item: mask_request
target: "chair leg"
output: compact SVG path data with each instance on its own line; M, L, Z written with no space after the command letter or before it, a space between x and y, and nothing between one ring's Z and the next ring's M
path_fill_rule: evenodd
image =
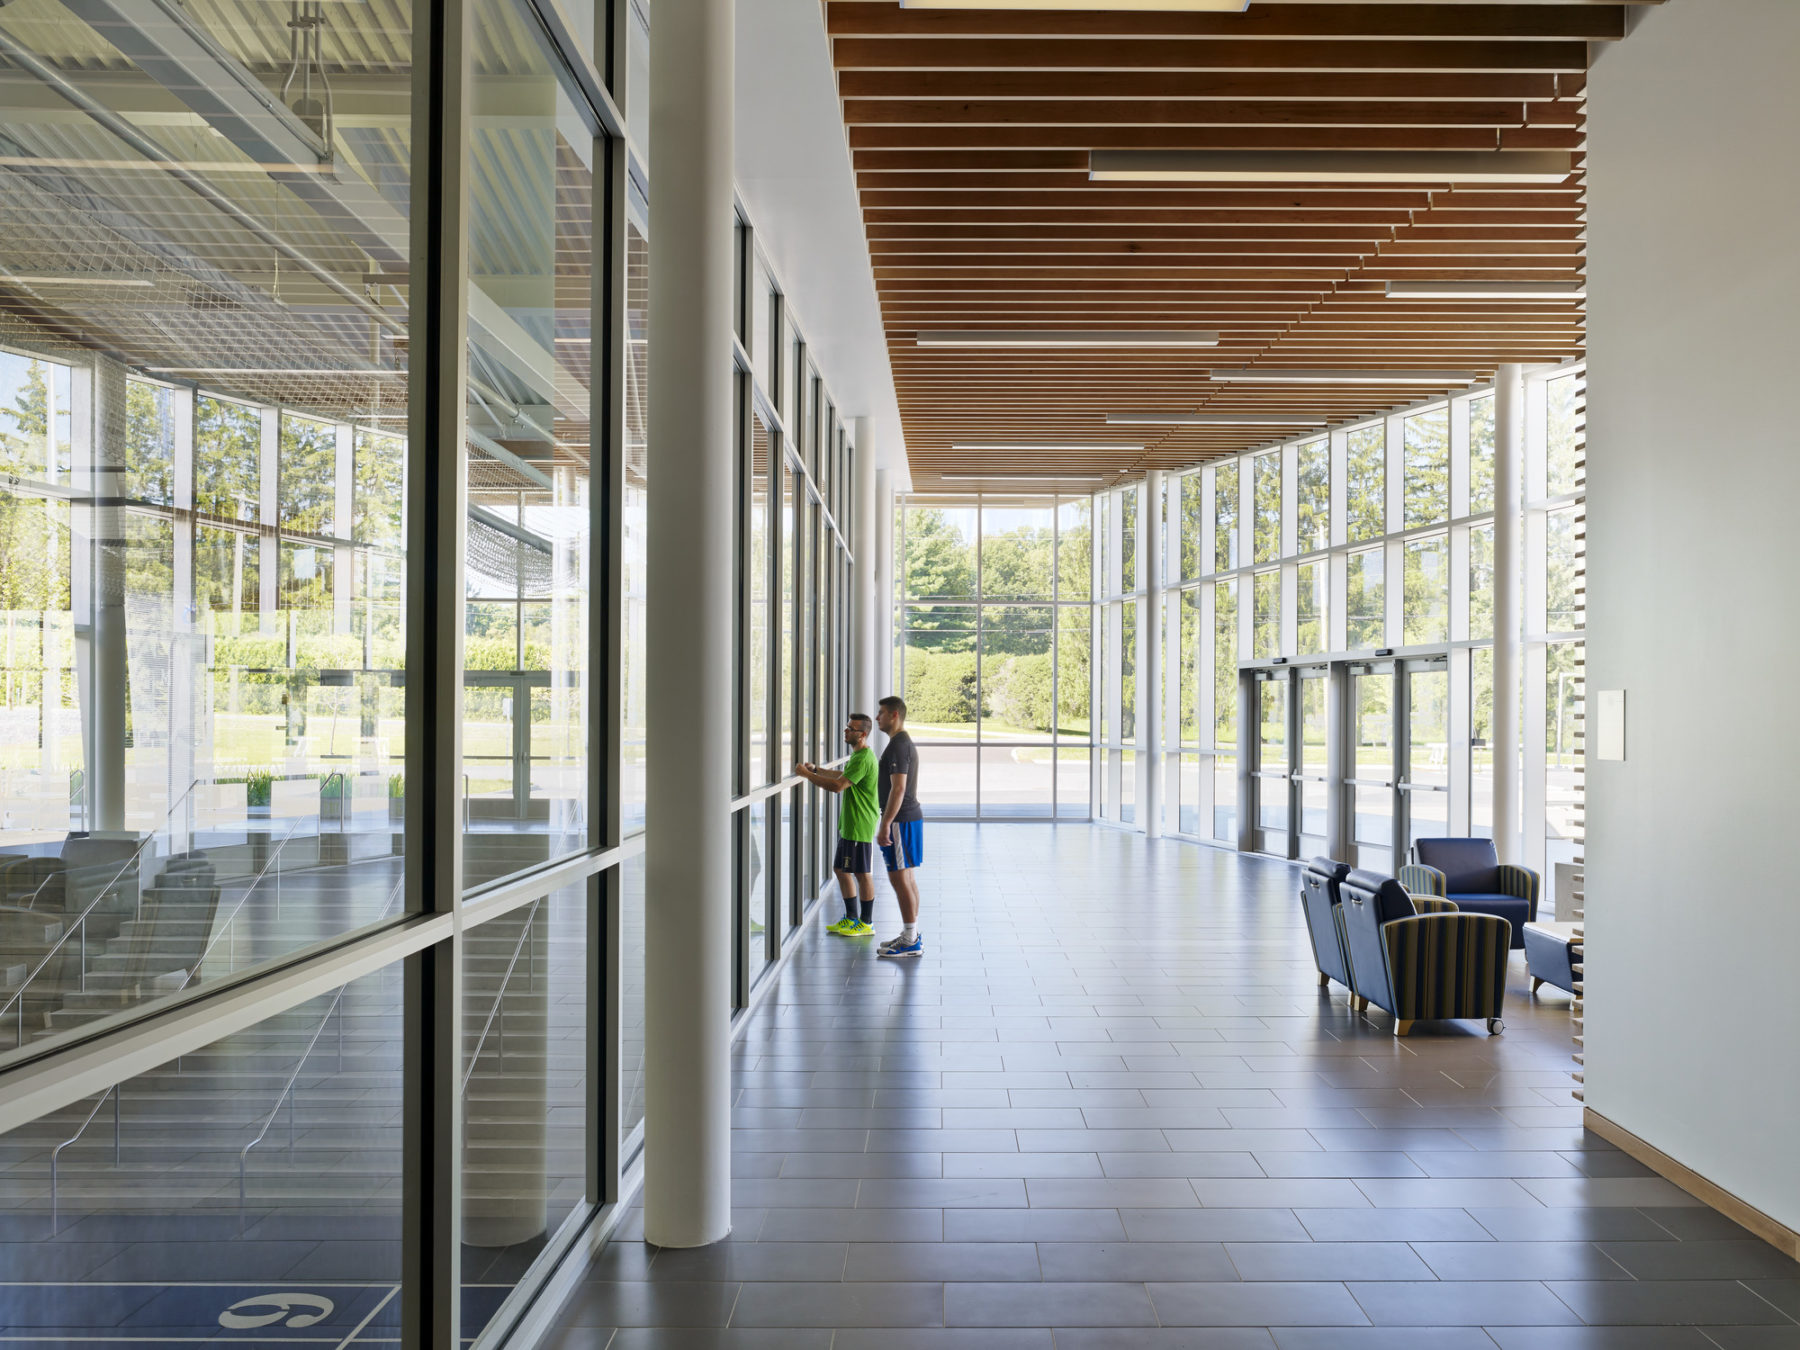
M1546 981L1543 978L1532 976L1531 992L1534 996Z
M1320 987L1324 987L1328 985L1329 981L1329 977L1325 972L1320 971L1318 977L1318 982Z
M1367 997L1359 996L1353 996L1353 1003L1355 1011L1362 1012L1366 1011L1369 1005L1369 1001Z
M1404 1037L1408 1035L1413 1025L1413 1019L1397 1019L1394 1024L1394 1034L1398 1037Z

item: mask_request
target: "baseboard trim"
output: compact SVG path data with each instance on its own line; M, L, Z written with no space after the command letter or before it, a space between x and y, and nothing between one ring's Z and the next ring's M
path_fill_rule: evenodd
M1800 1260L1800 1233L1720 1187L1628 1130L1590 1108L1584 1108L1584 1126L1697 1199L1724 1215L1793 1259Z

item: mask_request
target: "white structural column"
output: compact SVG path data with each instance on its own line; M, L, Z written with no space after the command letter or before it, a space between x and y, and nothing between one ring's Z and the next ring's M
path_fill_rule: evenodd
M1146 837L1157 838L1163 834L1162 711L1162 645L1164 590L1163 541L1166 515L1163 504L1164 471L1150 470L1139 500L1141 549L1137 566L1147 575L1145 609L1138 621L1137 727L1141 810Z
M852 472L854 495L848 537L854 560L853 569L851 711L874 716L878 675L878 617L883 611L878 602L878 572L876 514L877 482L873 420L867 416L854 419L854 454Z
M656 200L649 251L649 471L646 592L647 690L645 1022L645 1236L660 1247L694 1247L718 1241L730 1233L730 1021L733 863L730 820L734 689L733 120L733 0L658 0L651 59L651 174Z
M874 577L872 686L875 700L900 690L892 687L894 679L893 661L895 576L894 539L895 497L891 470L881 469L875 472Z
M1517 862L1519 843L1519 708L1521 684L1521 624L1520 579L1523 562L1522 473L1525 409L1522 365L1511 363L1498 366L1495 393L1495 498L1493 698L1493 833L1499 859Z
M93 367L88 480L94 506L89 513L91 546L88 653L87 786L90 830L115 834L126 829L126 720L128 667L125 598L125 516L117 503L127 494L125 441L127 385L124 367L108 357L96 357Z

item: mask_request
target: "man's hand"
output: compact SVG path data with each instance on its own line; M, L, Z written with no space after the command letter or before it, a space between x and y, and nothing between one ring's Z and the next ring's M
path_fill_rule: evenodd
M891 846L891 831L889 825L883 823L878 830L876 840L877 844L882 847L887 847Z
M814 770L813 764L809 762L803 761L795 764L794 773L797 775L803 776Z

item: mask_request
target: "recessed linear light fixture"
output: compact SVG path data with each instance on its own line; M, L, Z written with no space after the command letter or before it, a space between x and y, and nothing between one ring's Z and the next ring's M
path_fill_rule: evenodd
M1106 0L901 0L901 8L940 9L1111 11L1182 11L1240 13L1248 8L1249 0L1117 0L1111 4Z
M1209 374L1213 381L1232 383L1383 385L1420 385L1441 386L1474 384L1478 376L1465 372L1402 370L1253 369L1213 369Z
M952 451L973 452L1086 452L1101 453L1119 451L1142 453L1145 448L1142 444L1122 444L1107 442L1010 441L955 442L951 447Z
M1322 428L1328 425L1326 419L1318 418L1239 414L1211 414L1145 411L1108 413L1105 420L1108 425L1158 425L1212 427L1267 427Z
M1404 151L1270 151L1104 150L1090 150L1090 179L1094 181L1389 183L1395 182L1560 184L1573 172L1571 157L1567 152L1502 150L1466 152Z
M1586 298L1585 284L1580 282L1527 282L1505 281L1470 282L1402 280L1386 282L1386 297L1391 299L1446 300L1470 299L1521 300L1577 300Z
M111 276L95 274L81 275L34 275L0 272L0 281L12 281L28 285L105 286L150 287L154 284L151 279L134 276Z
M950 348L1054 348L1213 347L1219 345L1220 335L1215 331L1148 330L956 330L952 331L920 331L915 336L916 346Z
M1104 481L1101 476L1068 476L1058 475L1050 476L1001 474L940 474L940 481L951 482L1060 483L1092 483Z

